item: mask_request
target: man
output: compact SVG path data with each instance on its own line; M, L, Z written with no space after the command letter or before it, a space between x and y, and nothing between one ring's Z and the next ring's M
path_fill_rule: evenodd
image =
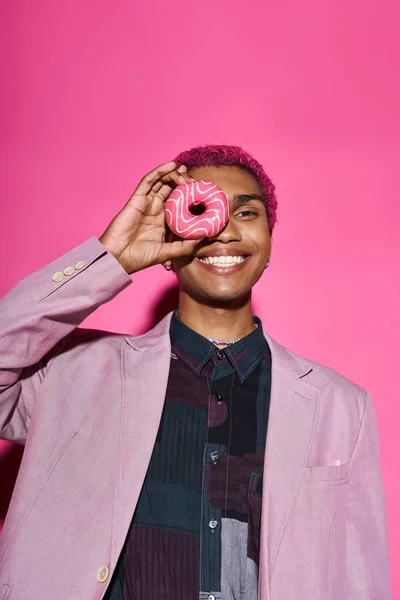
M369 394L331 369L297 356L262 332L262 322L251 313L251 289L269 264L276 211L275 189L259 163L238 147L212 146L193 149L148 174L100 238L91 238L14 287L3 299L1 309L1 437L25 444L24 455L1 539L0 600L153 600L157 599L214 600L386 600L390 598L384 492L381 478L377 426ZM144 336L127 336L77 327L88 315L132 283L131 274L159 262L176 273L179 284L179 308ZM194 241L182 240L166 230L163 203L175 186L191 178L214 181L229 195L230 218L222 232L213 238Z

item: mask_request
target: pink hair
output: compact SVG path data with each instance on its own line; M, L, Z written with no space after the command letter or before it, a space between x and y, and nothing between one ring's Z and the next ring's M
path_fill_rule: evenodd
M235 166L245 169L255 176L261 188L266 208L268 222L270 233L272 231L276 222L276 216L277 202L275 192L275 186L267 175L259 162L243 149L237 146L219 145L203 145L180 153L174 160L179 166L183 164L190 170L196 167L209 166Z

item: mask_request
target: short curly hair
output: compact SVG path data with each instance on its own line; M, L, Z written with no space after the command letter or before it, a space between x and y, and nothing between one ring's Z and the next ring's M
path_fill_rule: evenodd
M202 145L182 152L174 159L178 166L183 164L190 170L197 167L208 166L236 166L246 170L252 174L257 180L261 188L266 208L269 229L271 233L276 223L277 202L275 192L275 186L265 172L261 164L251 155L239 146L223 145Z

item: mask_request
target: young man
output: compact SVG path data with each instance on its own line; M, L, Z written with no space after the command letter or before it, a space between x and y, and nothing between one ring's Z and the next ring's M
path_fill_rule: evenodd
M251 313L251 289L269 264L276 207L274 187L260 165L239 147L210 146L191 150L145 176L130 199L100 238L91 238L14 287L3 299L1 309L1 385L0 424L2 437L25 444L25 452L1 539L0 600L170 600L180 598L187 600L386 600L390 599L384 491L381 478L377 426L369 394L331 369L297 356L263 333L261 321ZM145 335L134 337L76 327L93 311L132 283L130 275L158 262L175 271L179 282L179 308ZM212 180L228 194L231 217L221 233L212 238L188 242L166 232L163 203L173 188L189 178Z

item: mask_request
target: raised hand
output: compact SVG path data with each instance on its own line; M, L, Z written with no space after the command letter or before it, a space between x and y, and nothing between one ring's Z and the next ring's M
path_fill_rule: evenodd
M182 240L170 242L166 241L166 231L164 209L164 203L173 189L189 180L186 167L182 165L177 170L175 162L170 162L159 166L143 177L130 199L123 208L114 218L99 239L121 264L129 275L147 267L182 256L190 256L201 240Z

